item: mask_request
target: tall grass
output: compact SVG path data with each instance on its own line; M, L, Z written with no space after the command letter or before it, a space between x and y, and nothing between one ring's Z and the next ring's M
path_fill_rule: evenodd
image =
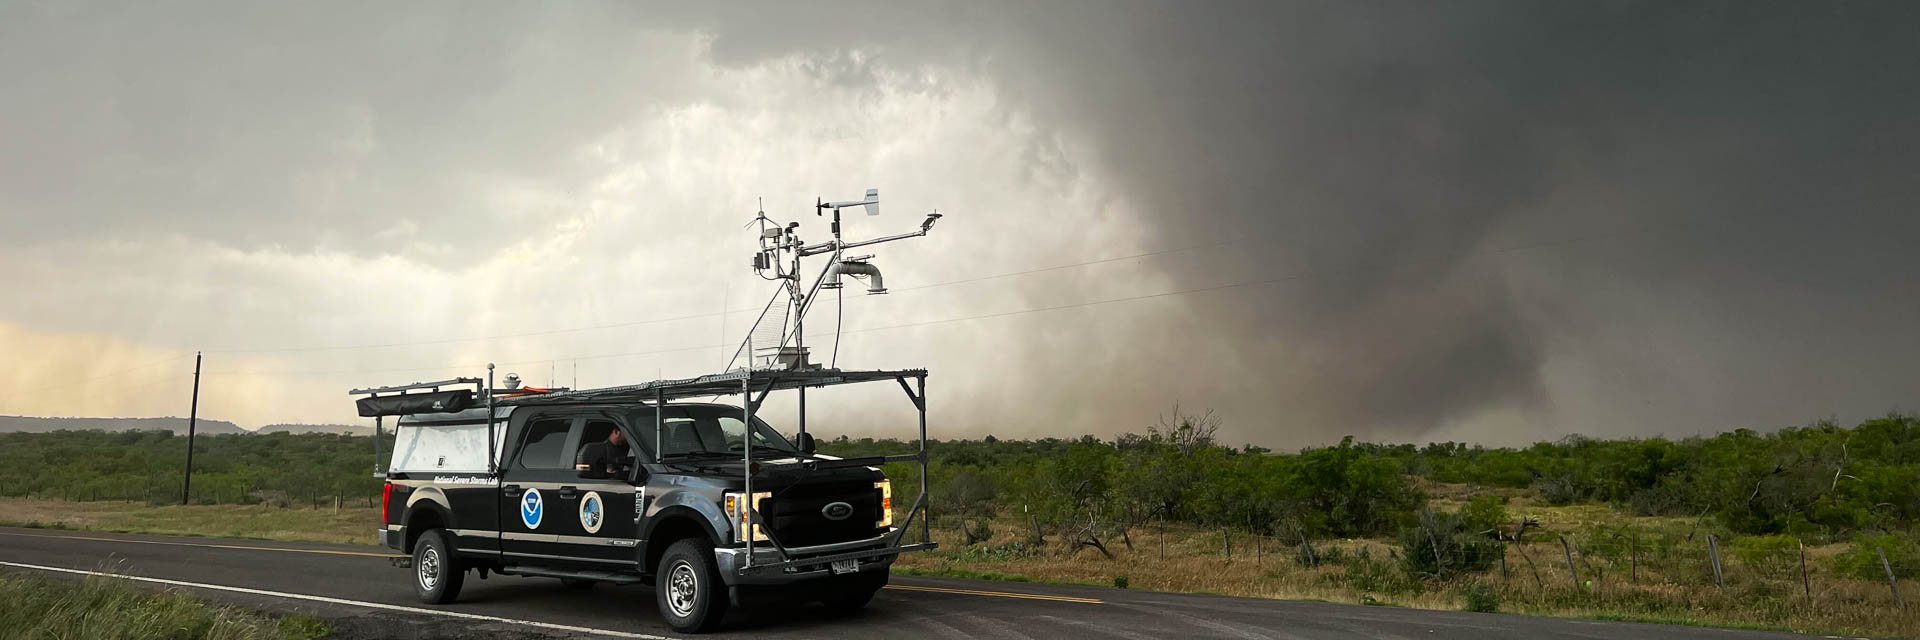
M148 591L121 579L94 577L81 580L63 580L24 575L0 575L0 640L54 640L77 639L125 640L223 640L262 639L268 640L317 638L331 632L329 625L307 615L275 619L244 610L208 604L194 597L171 591Z

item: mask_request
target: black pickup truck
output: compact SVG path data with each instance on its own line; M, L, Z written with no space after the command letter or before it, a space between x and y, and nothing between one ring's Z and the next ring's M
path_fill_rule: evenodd
M906 522L896 527L890 483L876 467L886 461L925 461L924 404L907 381L916 375L924 391L924 371L852 373L853 381L841 372L747 372L582 392L536 393L499 390L405 392L420 385L384 388L362 402L362 414L399 415L387 478L380 541L411 557L396 563L410 568L421 600L443 604L456 598L468 573L549 577L579 589L598 583L653 583L661 616L676 630L694 632L716 629L729 607L758 599L808 600L847 610L862 608L887 581L888 569L900 552L934 548L923 522L918 541L903 542L915 514L924 514L925 493L905 512ZM801 431L794 443L752 414L769 390L897 378L921 412L922 445L916 454L845 460L814 454L811 434ZM748 397L743 406L669 401L730 388Z

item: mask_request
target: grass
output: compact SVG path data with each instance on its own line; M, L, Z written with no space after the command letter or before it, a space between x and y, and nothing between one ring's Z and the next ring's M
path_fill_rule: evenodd
M73 502L27 498L0 498L0 525L92 531L210 537L262 539L354 544L373 544L380 517L377 508L358 507L309 509L248 505L178 505L156 506L134 502Z
M1750 629L1784 630L1851 636L1920 637L1920 608L1895 609L1885 582L1854 579L1834 569L1832 559L1846 544L1807 546L1812 596L1802 593L1796 548L1781 553L1792 555L1750 565L1733 554L1732 536L1712 522L1689 517L1641 517L1603 505L1551 506L1527 493L1507 490L1509 515L1537 519L1543 526L1530 530L1528 545L1508 547L1509 565L1440 582L1407 577L1392 541L1366 539L1314 541L1321 565L1304 567L1294 545L1233 531L1233 558L1227 561L1221 531L1147 525L1131 531L1132 550L1117 536L1104 540L1117 558L1108 559L1092 548L1068 546L1049 528L1046 545L1029 544L1030 523L1009 518L993 523L994 537L968 547L959 528L934 528L937 551L902 555L894 571L912 574L1108 586L1122 574L1134 589L1451 610L1489 609L1506 613ZM1716 588L1705 552L1705 535L1720 537L1727 589ZM1436 498L1435 509L1454 509L1471 492L1452 486L1453 494ZM1568 538L1581 586L1570 578L1560 537ZM1910 600L1920 596L1912 582L1900 585Z
M331 625L313 616L298 615L274 618L241 609L213 605L179 592L145 590L119 579L96 577L79 580L57 580L25 575L0 575L0 640L53 640L70 638L148 640L302 640L322 637L332 632Z
M1109 587L1123 574L1132 589L1441 609L1491 608L1508 613L1757 629L1781 629L1852 636L1920 637L1920 607L1895 610L1885 583L1853 579L1833 570L1829 559L1847 546L1840 544L1807 547L1814 595L1802 595L1797 570L1785 575L1766 566L1747 566L1729 551L1723 559L1729 587L1723 591L1714 586L1704 551L1705 533L1720 535L1725 550L1733 538L1711 523L1685 517L1639 517L1602 505L1551 506L1524 492L1506 490L1510 516L1536 518L1541 524L1524 547L1509 546L1509 566L1441 582L1412 579L1401 570L1392 541L1366 539L1315 541L1320 566L1302 566L1294 546L1233 532L1233 560L1227 561L1221 531L1145 526L1132 531L1132 550L1120 539L1106 540L1116 558L1109 560L1093 549L1067 546L1051 531L1044 546L1025 543L1030 524L1010 518L993 523L993 538L968 547L957 528L934 528L940 550L902 555L894 568L900 574ZM228 505L158 506L116 502L70 502L0 497L0 522L84 530L368 544L379 517L374 508L310 509ZM1434 491L1437 510L1462 501L1472 490L1443 486ZM1568 537L1582 584L1574 588L1558 537ZM1630 544L1638 561L1628 561ZM1479 590L1469 603L1469 586Z

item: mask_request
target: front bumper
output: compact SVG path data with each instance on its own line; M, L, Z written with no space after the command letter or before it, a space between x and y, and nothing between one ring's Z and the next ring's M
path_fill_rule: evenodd
M752 565L747 566L748 548L715 548L716 563L724 581L728 586L788 584L832 575L830 563L848 560L859 560L857 572L886 571L901 552L933 550L938 543L897 544L897 529L874 538L841 543L787 549L785 558L770 545L753 548Z

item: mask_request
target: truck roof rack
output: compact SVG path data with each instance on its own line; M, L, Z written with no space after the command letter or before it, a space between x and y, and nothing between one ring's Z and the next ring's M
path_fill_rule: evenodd
M903 380L927 376L926 369L880 370L853 370L819 369L815 370L742 370L683 379L657 380L641 384L510 397L497 396L494 401L499 406L624 403L651 402L657 400L671 401L689 398L735 395L751 390L762 395L770 391L821 387L889 380Z

